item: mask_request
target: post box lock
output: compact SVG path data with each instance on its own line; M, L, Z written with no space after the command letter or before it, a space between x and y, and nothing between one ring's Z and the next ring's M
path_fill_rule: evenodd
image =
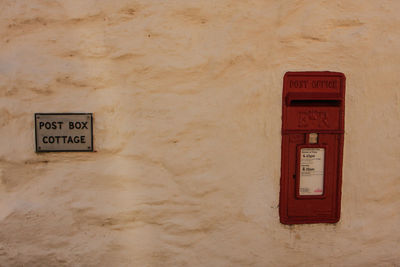
M307 136L309 136L309 141L307 141L311 144L315 144L318 143L318 133L311 133Z
M335 72L286 72L283 82L282 117L282 150L280 192L280 221L285 224L312 223L336 223L340 217L340 211L344 125L345 75Z

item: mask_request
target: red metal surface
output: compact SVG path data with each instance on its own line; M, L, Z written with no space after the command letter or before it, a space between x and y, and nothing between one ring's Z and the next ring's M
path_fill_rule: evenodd
M284 77L283 86L282 113L282 147L280 193L280 222L285 224L320 223L335 223L339 221L340 217L341 188L343 152L345 94L345 77L343 73L333 72L287 72ZM299 188L299 166L300 162L299 150L305 147L325 147L324 181L323 195L313 196L300 196L298 192ZM318 144L308 144L308 133L319 133Z

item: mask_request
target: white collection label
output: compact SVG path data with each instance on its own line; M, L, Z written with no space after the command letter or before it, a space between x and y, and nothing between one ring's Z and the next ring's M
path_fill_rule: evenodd
M299 195L323 195L324 173L324 164L325 148L302 148L300 155L300 182Z

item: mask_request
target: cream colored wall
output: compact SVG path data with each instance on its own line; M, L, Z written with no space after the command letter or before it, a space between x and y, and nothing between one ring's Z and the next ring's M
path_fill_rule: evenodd
M320 266L400 266L400 108L400 51L400 1L369 0L345 1L245 1L223 0L121 1L89 0L85 1L1 0L0 5L0 253L0 266ZM342 218L338 224L283 226L278 217L281 137L281 95L283 74L288 71L325 70L344 72L347 78L346 126L343 179ZM34 112L94 112L95 153L34 153Z

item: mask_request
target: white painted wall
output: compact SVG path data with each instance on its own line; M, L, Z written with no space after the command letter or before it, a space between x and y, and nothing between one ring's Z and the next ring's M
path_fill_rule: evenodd
M354 266L398 266L400 262L400 122L400 35L400 1L371 0L341 1L281 1L247 0L195 1L183 0L161 1L150 0L126 1L88 0L84 1L2 0L0 6L0 266ZM281 102L282 81L285 71L326 70L344 72L347 78L345 147L343 176L342 219L338 224L285 226L279 223L278 208L279 203ZM57 153L35 154L34 149L34 112L94 112L95 153Z

